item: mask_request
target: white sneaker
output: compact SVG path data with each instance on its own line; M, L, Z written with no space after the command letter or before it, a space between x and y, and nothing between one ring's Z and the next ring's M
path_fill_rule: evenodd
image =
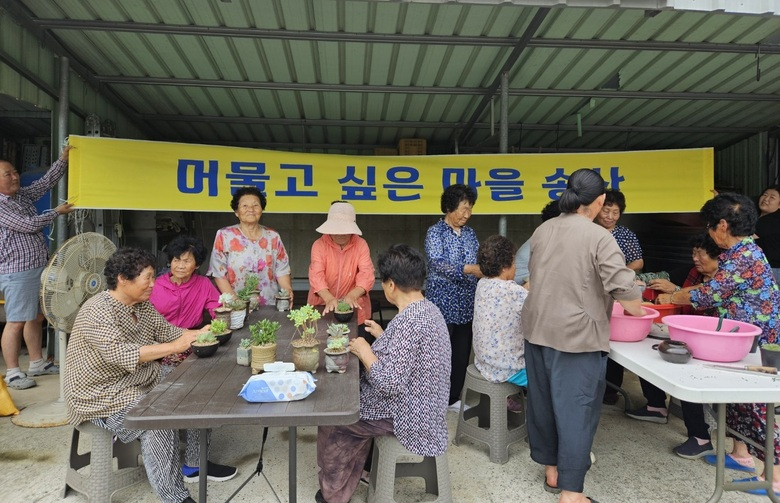
M448 406L448 409L456 412L460 412L461 403L460 399L454 403L453 404ZM465 410L470 410L471 406L465 403L463 408L465 412Z

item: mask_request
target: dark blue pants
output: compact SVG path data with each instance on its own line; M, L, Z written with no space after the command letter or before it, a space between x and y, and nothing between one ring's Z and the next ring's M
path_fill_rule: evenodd
M600 351L581 353L566 353L547 347L525 342L525 355L528 374L527 418L530 450L532 459L538 463L558 467L558 487L566 491L583 492L585 476L591 464L590 455L593 439L598 425L605 385L607 354Z
M473 335L472 322L464 324L448 324L447 326L450 337L452 354L451 359L451 373L449 399L450 405L460 400L472 348Z

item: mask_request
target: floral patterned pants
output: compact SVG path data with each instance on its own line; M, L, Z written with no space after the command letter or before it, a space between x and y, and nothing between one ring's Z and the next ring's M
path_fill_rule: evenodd
M752 403L747 403L743 404L728 404L726 411L726 422L727 426L748 438L763 446L765 444L767 427L766 420L766 404ZM780 433L776 424L774 426L774 447L775 464L780 464ZM766 458L763 450L759 450L747 443L748 451L762 461Z

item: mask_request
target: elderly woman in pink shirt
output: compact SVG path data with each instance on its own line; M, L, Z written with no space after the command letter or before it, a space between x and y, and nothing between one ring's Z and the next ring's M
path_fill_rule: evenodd
M375 273L367 242L361 237L362 233L356 223L355 209L349 202L337 201L331 204L326 222L315 230L324 235L313 243L311 251L311 262L309 268L309 278L310 287L307 302L312 305L325 305L323 313L334 311L340 298L350 304L357 313L357 321L360 326L365 320L371 318L371 305L368 293L373 287L375 280Z

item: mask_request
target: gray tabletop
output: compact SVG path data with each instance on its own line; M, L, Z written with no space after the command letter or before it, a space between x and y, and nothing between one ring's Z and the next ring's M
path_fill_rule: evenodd
M236 349L241 339L249 337L248 325L264 318L281 322L277 345L277 360L292 362L292 349L290 342L295 329L286 312L280 312L272 307L262 307L249 315L243 328L234 331L230 341L219 348L214 357L200 358L192 355L126 414L125 427L133 429L178 429L211 428L233 424L259 424L265 426L288 426L350 424L359 420L359 399L358 358L351 357L347 372L343 374L326 373L324 363L324 353L320 351L320 367L315 375L317 389L305 399L291 402L263 403L249 403L237 395L251 374L251 368L236 365ZM327 324L333 322L332 314L327 314L318 323L318 337L324 349ZM354 319L350 324L350 336L355 337L357 329Z

